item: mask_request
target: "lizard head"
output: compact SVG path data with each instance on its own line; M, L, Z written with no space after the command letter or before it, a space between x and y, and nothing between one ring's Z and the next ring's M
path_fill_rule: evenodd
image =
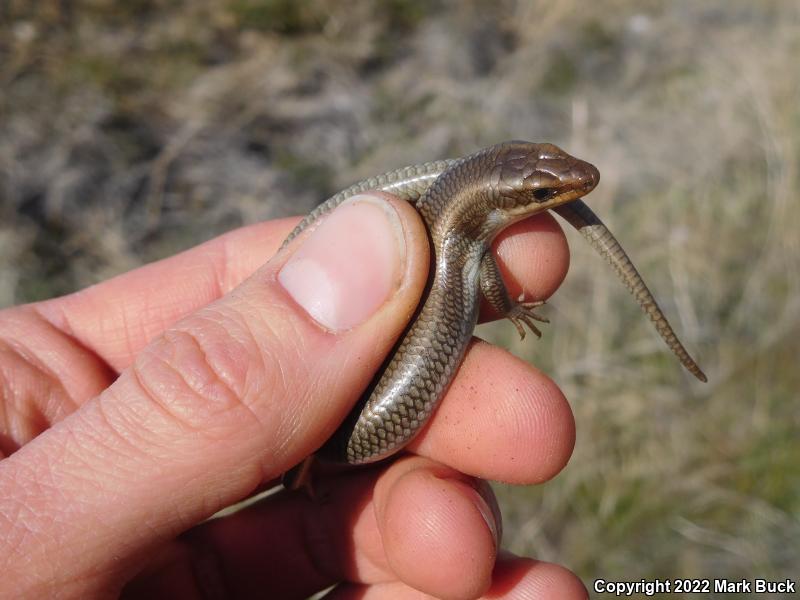
M552 144L514 141L505 143L496 147L495 163L491 176L495 186L497 207L510 222L580 198L594 189L600 178L599 170L591 164L574 157Z

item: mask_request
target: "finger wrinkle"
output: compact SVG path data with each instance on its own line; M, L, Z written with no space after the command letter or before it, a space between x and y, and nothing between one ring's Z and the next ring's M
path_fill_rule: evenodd
M0 338L0 342L15 356L35 370L41 376L45 378L50 382L56 384L66 397L69 397L60 380L44 361L39 357L36 351L23 340L17 338L4 336ZM42 323L47 325L47 322ZM12 381L14 379L8 378Z
M183 419L178 417L177 413L169 407L169 403L162 398L162 394L156 393L147 382L148 377L142 373L134 362L129 372L134 381L136 386L142 393L142 397L148 400L148 405L154 408L171 423L179 426L181 430L190 433L198 432L198 428L191 425ZM169 370L174 371L167 361L161 361ZM150 423L149 418L145 422ZM180 373L175 374L180 377Z
M197 350L197 359L205 369L201 369L195 377L188 377L192 370L181 370L187 384L194 389L199 386L201 390L217 383L222 386L223 396L235 397L241 401L247 394L247 373L253 366L247 363L252 361L254 354L258 355L256 360L262 364L255 366L264 366L260 353L250 353L249 349L254 345L255 340L246 320L240 318L234 310L231 314L219 315L211 311L197 314L197 323L193 322L191 327L176 329L165 334L165 338L173 336L185 337L191 349ZM206 381L206 372L212 376ZM176 344L176 350L180 349L180 344Z
M53 421L63 414L72 412L77 406L59 377L23 343L0 339L0 419L0 455L10 455L50 426Z
M33 364L27 361L12 347L0 339L0 401L0 415L2 419L2 427L1 431L10 436L10 440L0 439L0 450L8 454L17 450L21 444L33 437L48 426L46 420L39 422L42 418L41 412L32 410L36 407L27 401L26 386L21 385L20 378L20 371L29 371L22 376L30 382L36 382L38 388L44 382L49 381L49 377Z
M147 399L157 406L185 431L192 433L211 434L222 415L244 410L249 417L263 427L261 419L220 375L213 360L209 360L203 345L190 330L181 331L173 330L165 334L161 341L148 348L134 364L131 370Z
M306 338L297 330L294 321L287 322L291 331L280 331L267 321L260 321L260 330L258 335L245 320L242 331L248 336L249 343L259 350L251 355L259 362L251 371L262 375L246 385L248 392L260 406L259 410L270 407L270 414L274 410L271 403L271 398L297 398L288 408L313 406L313 386L303 385L298 389L298 383L307 384L309 373L291 369L293 366L305 368L306 362L301 358L307 355L301 348ZM295 444L296 438L295 434L302 426L302 415L296 410L282 410L277 419L270 423L275 429L272 437L279 443L273 447L268 462L279 462L290 453ZM265 476L275 476L267 463L262 465ZM264 428L268 417L262 417L260 422ZM282 344L276 344L275 340L282 340ZM255 416L257 411L254 407L252 411ZM276 351L280 352L280 356L276 355ZM302 359L295 360L295 356ZM285 328L287 323L282 323Z
M223 331L233 337L234 333L245 336L246 340L241 341L242 346L256 348L257 352L248 353L245 357L257 360L257 364L251 366L247 371L262 374L269 381L263 381L260 377L254 382L247 382L242 389L246 390L256 383L256 389L252 391L257 395L263 390L258 388L259 383L273 395L281 396L289 393L292 388L293 377L285 372L286 367L281 357L276 355L277 348L284 357L288 353L288 349L275 342L279 340L294 344L305 339L299 332L280 332L268 321L260 321L260 330L257 334L248 320L242 317L235 317L238 327L235 332L230 329ZM254 306L251 311L256 314L263 310L260 306ZM266 314L275 314L269 307ZM237 315L242 315L244 311L238 311ZM302 352L297 355L303 356Z
M57 303L53 303L54 307L62 317L60 321L48 319L47 311L43 310L44 305L32 305L30 309L36 320L49 329L52 333L68 342L73 349L81 352L83 362L91 361L95 370L99 370L107 374L109 383L117 376L118 371L98 353L97 349L76 334L69 317L68 313L62 310ZM75 402L76 407L81 403Z
M310 411L318 412L320 408L319 390L335 389L330 376L338 376L344 369L335 370L319 369L317 364L309 364L307 357L318 352L308 334L300 329L302 323L295 320L286 320L277 324L267 321L260 321L258 334L250 328L251 339L259 350L258 354L264 376L251 386L254 396L262 407L268 408L278 416L271 425L275 428L273 437L277 442L269 457L269 462L281 462L295 454L296 441L299 433L317 418ZM292 400L279 407L272 405L272 398L288 398ZM271 310L267 314L277 314ZM265 465L265 469L269 470L269 465ZM275 340L282 340L279 345Z
M93 312L97 317L91 321L94 330L87 331L86 328L74 322L72 306L76 305L85 309L90 308L95 304L94 300L96 287L91 287L76 292L65 297L34 304L31 308L41 319L71 339L77 345L90 354L110 372L117 375L119 368L111 365L117 362L114 355L136 351L131 346L131 334L123 299L113 305L113 315L109 318L107 306ZM108 344L107 339L115 340L121 337L123 342L123 349L115 349L115 344ZM121 317L120 326L111 328L105 325L109 322L116 322ZM93 339L106 341L106 347L102 348L92 341ZM137 311L137 316L141 318L142 311Z

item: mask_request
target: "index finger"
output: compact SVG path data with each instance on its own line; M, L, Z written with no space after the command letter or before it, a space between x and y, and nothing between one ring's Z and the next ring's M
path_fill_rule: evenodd
M124 370L143 347L177 321L229 292L252 274L278 250L282 241L300 218L287 218L243 227L173 256L141 267L67 296L42 302L37 305L38 312L57 328L67 332L96 354L117 373Z

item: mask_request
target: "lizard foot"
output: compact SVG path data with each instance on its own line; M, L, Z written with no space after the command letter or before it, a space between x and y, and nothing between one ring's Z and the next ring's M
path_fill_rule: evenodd
M545 304L544 300L539 301L525 302L517 303L505 316L515 325L522 341L526 335L525 324L539 339L542 334L536 325L535 321L550 323L548 319L537 314L533 309Z

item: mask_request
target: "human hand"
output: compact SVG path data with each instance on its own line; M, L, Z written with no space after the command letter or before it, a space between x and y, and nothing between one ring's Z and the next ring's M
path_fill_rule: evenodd
M383 361L417 304L428 271L427 236L412 207L383 195L336 210L314 231L265 264L296 221L273 221L238 230L164 261L149 265L66 297L0 311L0 457L0 574L0 594L18 597L303 597L340 581L331 598L419 598L418 590L439 597L585 598L587 593L576 577L561 567L497 552L500 516L485 478L530 484L551 478L565 465L574 444L574 425L570 409L555 384L531 366L484 342L473 342L449 392L428 426L408 448L410 454L390 464L325 478L315 483L327 502L314 502L297 493L281 492L226 518L204 519L254 493L320 446L332 433ZM568 254L563 234L548 214L507 229L496 244L510 293L517 296L523 284L544 297L554 292L567 270Z

